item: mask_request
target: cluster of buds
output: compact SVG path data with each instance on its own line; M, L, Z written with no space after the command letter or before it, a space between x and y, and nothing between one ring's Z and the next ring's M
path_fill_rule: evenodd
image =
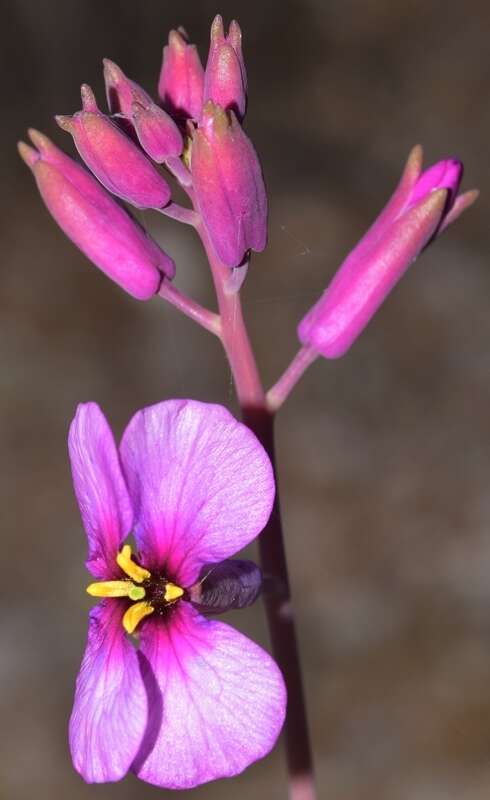
M148 236L113 196L138 209L155 209L174 217L169 173L177 178L194 203L195 219L201 222L220 261L230 269L245 263L249 250L262 251L267 243L267 201L262 172L255 149L241 126L246 106L246 77L239 24L232 22L226 36L220 15L212 24L208 63L204 70L195 46L188 43L184 30L172 31L164 51L158 87L160 103L155 102L145 90L126 76L114 62L104 59L104 75L109 114L103 114L89 85L81 86L82 109L72 116L56 116L57 125L71 134L79 154L90 173L35 130L29 133L35 148L20 142L19 152L34 174L40 193L53 217L68 236L101 269L134 297L147 300L157 292L163 279L172 279L175 269L172 259Z
M242 128L247 105L247 81L239 23L232 21L226 34L219 14L212 23L208 59L204 69L195 45L189 43L184 29L170 31L158 83L158 103L113 62L104 58L104 75L109 115L99 110L93 91L86 85L81 86L82 110L71 116L56 116L59 126L71 134L79 155L92 174L62 152L40 132L29 131L35 148L20 142L20 154L32 170L47 207L62 229L95 264L134 297L146 300L162 289L162 282L174 278L175 266L172 259L152 240L119 201L139 209L153 209L195 225L206 238L215 260L232 269L247 262L250 250L261 252L266 246L268 204L261 167L254 146ZM343 263L328 288L299 324L298 335L303 346L312 353L335 359L347 351L411 263L477 197L475 191L456 197L463 171L461 162L447 158L422 173L422 149L416 146L411 153L397 190L379 217ZM173 204L169 174L178 180L192 202L192 211Z

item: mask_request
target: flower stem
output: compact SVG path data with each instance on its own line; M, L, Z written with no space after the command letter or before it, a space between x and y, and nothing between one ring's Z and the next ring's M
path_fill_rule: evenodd
M283 374L272 388L266 394L267 406L273 414L280 408L291 392L306 370L317 358L318 354L309 347L302 347L291 362Z
M167 206L160 208L156 208L155 210L164 215L183 223L195 226L198 220L198 216L195 211L191 210L173 202L170 202Z
M221 336L221 324L219 315L205 308L189 297L181 292L167 280L163 279L158 295L170 303L183 313L208 330L218 336Z
M288 693L288 705L285 726L285 740L289 779L289 800L315 800L316 796L313 773L313 763L308 729L299 655L291 598L279 503L279 495L277 490L273 511L267 525L258 540L262 571L272 579L272 585L281 589L264 594L264 598L273 654L283 673ZM202 224L196 226L208 257L216 290L221 319L221 339L230 364L244 421L254 432L271 458L277 482L273 431L274 413L268 407L242 313L239 292L229 280L230 269L220 262Z

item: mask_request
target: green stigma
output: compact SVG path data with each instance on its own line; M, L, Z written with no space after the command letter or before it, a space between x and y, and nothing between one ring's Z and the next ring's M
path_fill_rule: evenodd
M142 586L138 586L132 585L129 590L128 597L133 601L137 601L142 600L145 596L145 590Z

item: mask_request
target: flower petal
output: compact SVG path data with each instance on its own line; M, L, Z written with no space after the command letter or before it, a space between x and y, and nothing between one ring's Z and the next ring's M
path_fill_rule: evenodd
M94 403L80 404L70 428L68 444L75 492L88 539L88 556L87 567L94 576L107 579L120 575L115 560L121 542L129 533L132 523L132 509L125 482L121 470L118 454L110 428L100 408Z
M147 694L139 666L136 650L125 636L121 621L125 605L111 599L95 607L90 614L88 641L77 682L74 705L70 721L69 739L71 752L74 766L86 781L98 783L119 780L126 774L140 746L147 722Z
M141 779L158 786L175 789L190 788L209 781L238 774L253 762L265 756L274 746L284 721L286 702L285 686L280 671L270 656L257 645L226 624L205 619L186 603L181 603L165 624L158 620L146 622L141 635L141 658L147 659L145 672L154 678L153 696L149 695L149 720L148 733L132 768Z
M168 578L183 587L190 586L197 578L203 564L221 561L234 554L258 535L265 525L271 510L274 494L274 479L269 458L253 433L222 407L188 400L175 400L161 403L138 412L129 424L123 436L120 452L135 515L135 534L143 563L149 569L166 570Z

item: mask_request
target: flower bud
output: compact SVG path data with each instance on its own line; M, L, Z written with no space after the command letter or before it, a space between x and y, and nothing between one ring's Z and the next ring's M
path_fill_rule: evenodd
M260 164L253 145L243 131L233 112L227 112L209 100L204 109L200 124L193 134L191 158L191 169L197 205L212 243L221 261L227 266L234 267L242 263L247 250L263 251L267 238L267 198Z
M178 127L169 115L153 102L150 96L140 87L126 76L116 64L108 59L104 59L104 75L108 103L112 113L117 113L123 116L135 133L142 148L156 163L163 163L167 158L181 155L183 148L183 139Z
M247 102L247 79L241 44L242 36L240 28L236 21L231 21L228 34L225 38L222 17L218 14L213 21L211 29L210 46L204 81L204 103L210 100L227 110L233 110L240 120L244 118Z
M65 233L93 263L136 299L148 299L158 291L163 275L172 278L176 272L174 263L130 216L101 186L85 169L61 151L45 135L31 129L29 135L37 150L24 143L19 143L20 155L33 172L41 195L49 211Z
M262 585L262 573L260 569L254 562L248 560L231 559L215 564L207 564L202 568L199 581L188 590L189 599L201 613L210 613L214 614L223 613L233 609L237 609L247 607L253 604L261 593Z
M183 150L183 138L177 126L169 115L154 103L145 106L135 101L132 106L132 121L140 144L144 151L157 163L162 163L168 158L180 156Z
M174 116L199 120L203 103L204 72L196 46L188 44L187 38L183 29L170 31L168 46L164 46L162 65L159 79L158 92L166 111Z
M300 323L298 333L301 342L328 358L340 357L350 348L390 292L422 250L444 229L448 220L452 221L476 199L477 193L469 192L456 199L463 169L459 161L452 159L441 161L421 174L422 150L417 146L411 153L400 182L390 201L366 234L342 264L325 292Z
M127 77L118 65L114 62L108 59L103 59L104 71L104 79L108 106L111 114L121 114L128 119L131 119L132 113L132 106L134 102L138 102L144 106L152 104L152 99L148 93L136 83Z
M112 193L139 208L161 208L170 201L170 190L168 184L138 147L106 116L99 111L92 90L85 84L82 88L82 98L83 110L72 116L57 116L56 120L61 128L71 133L80 156L98 179Z

